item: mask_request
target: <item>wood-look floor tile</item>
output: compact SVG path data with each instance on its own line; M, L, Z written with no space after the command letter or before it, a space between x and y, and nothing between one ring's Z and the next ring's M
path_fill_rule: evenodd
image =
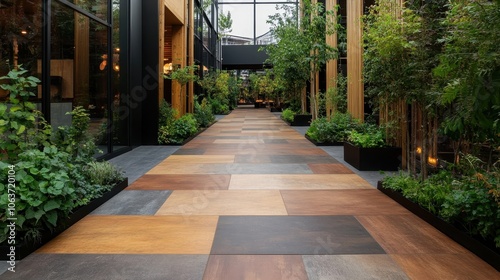
M229 189L271 189L294 190L310 190L333 189L368 189L373 190L373 187L367 182L356 174L253 174L249 175L243 174L233 174L229 185ZM316 205L315 196L313 195L308 204L311 205Z
M347 190L311 190L307 191L301 190L283 190L281 191L287 210L290 215L372 215L376 214L383 215L390 215L407 214L410 212L376 189Z
M216 144L264 144L264 141L261 139L217 139L213 141Z
M112 254L209 254L216 227L218 216L193 216L189 217L183 216L97 216L93 215L84 218L37 251L37 253L41 253Z
M155 215L288 215L279 191L273 190L261 190L257 191L237 190L222 190L198 191L176 190L169 197Z
M182 174L150 174L152 175L145 174L129 186L126 190L201 190L224 189L228 189L231 175L217 174L192 174L188 175Z
M309 279L334 279L338 280L367 279L376 279L393 280L400 279L402 280L409 279L400 267L387 255L303 255L304 263Z
M439 279L500 279L500 272L489 265L470 252L462 254L415 254L391 255L394 260L401 266L409 277L416 280Z
M207 163L234 163L234 155L171 155L166 159L158 165L167 164L192 163L198 163L196 164Z
M231 164L220 164L216 163L212 164L189 164L185 163L171 164L164 163L166 164L159 164L146 173L149 174L312 174L312 172L306 164L275 164L271 163L265 164L241 164L237 163Z
M295 255L210 255L203 279L204 280L219 280L223 279L252 280L258 279L263 280L309 280L306 274L301 256Z
M313 173L318 174L354 174L354 172L342 164L339 163L335 164L320 164L310 163L308 164Z
M389 254L451 254L464 253L466 250L436 229L412 214L408 215L392 215L381 216L375 209L372 213L373 216L356 216L360 222Z
M202 155L206 152L205 151L204 149L196 148L182 148L173 153L173 155Z
M276 149L264 147L259 149L258 148L254 149L234 148L215 148L209 147L205 150L204 154L209 155L253 155L251 154L259 155L329 155L321 149L315 148L293 149Z
M216 255L237 254L243 255L252 254L259 255L263 254L270 255L322 255L351 254L385 254L383 250L353 216L220 216L211 253Z

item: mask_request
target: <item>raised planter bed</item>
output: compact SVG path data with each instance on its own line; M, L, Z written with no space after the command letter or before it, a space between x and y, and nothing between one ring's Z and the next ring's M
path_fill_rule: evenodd
M318 142L311 138L306 134L305 133L305 138L315 145L318 146L343 146L343 143L345 142Z
M355 146L347 142L344 142L344 160L351 165L361 171L377 171L381 170L388 171L397 171L401 162L401 148L393 147L369 148L363 148Z
M414 214L434 227L482 259L500 272L500 250L494 247L494 244L485 244L486 242L477 239L460 230L454 226L439 218L417 204L403 196L401 193L384 187L380 180L377 185L377 189L378 189L392 199L410 211Z
M58 235L93 211L128 186L128 178L125 178L124 180L117 184L108 192L104 194L104 195L77 209L65 220L61 224L54 232L47 231L43 232L39 243L21 244L16 245L15 256L16 260L20 260L32 253L42 246L50 241ZM2 245L0 248L0 260L9 260L9 256L7 256L10 252L10 245Z
M170 146L182 146L186 144L196 137L197 136L213 125L213 124L217 122L218 121L216 121L212 123L207 127L199 129L196 133L186 139L181 143L175 144L177 143L161 144L159 145Z
M312 118L312 115L296 114L294 117L294 118L293 122L284 121L291 126L309 126L311 122Z

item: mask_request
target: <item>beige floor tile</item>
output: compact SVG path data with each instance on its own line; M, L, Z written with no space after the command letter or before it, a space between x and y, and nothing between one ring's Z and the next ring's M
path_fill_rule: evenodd
M255 190L251 191L245 190L215 190L205 191L175 190L169 197L155 215L287 215L286 209L279 191L273 190Z
M248 175L244 174L231 175L231 180L229 185L229 189L264 189L303 190L326 189L374 189L367 181L355 174L252 174Z
M197 164L206 163L234 163L234 155L172 155L156 166L160 166L166 164L191 163L199 163Z

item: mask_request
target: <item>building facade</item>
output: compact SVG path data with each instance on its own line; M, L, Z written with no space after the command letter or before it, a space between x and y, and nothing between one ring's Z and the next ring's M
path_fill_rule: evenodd
M165 99L181 113L192 112L196 87L191 83L182 94L177 83L164 79L164 72L175 67L198 64L200 69L220 68L221 58L216 26L217 12L217 1L187 0L151 0L145 1L128 0L0 0L0 77L13 68L23 67L31 75L39 78L41 83L34 91L36 96L32 99L53 127L71 124L71 116L65 113L80 105L89 111L92 120L89 132L94 136L105 158L129 150L136 145L157 144L158 106L161 99ZM0 89L0 100L5 102L8 93Z

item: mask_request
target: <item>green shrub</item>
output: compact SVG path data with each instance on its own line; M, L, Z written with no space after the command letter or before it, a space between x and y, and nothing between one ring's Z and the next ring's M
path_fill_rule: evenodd
M356 131L361 130L361 126L359 122L351 117L350 114L337 113L328 120L325 118L319 118L313 121L308 129L306 133L310 138L316 141L321 143L330 142L345 142L351 130L355 130Z
M159 144L180 144L182 143L191 136L197 133L198 129L198 124L193 114L187 114L176 120L169 126L164 126L160 127L159 132L158 140Z
M94 162L88 163L84 170L91 183L97 185L111 187L118 182L122 181L124 179L123 172L109 162L105 161L101 162Z
M168 103L163 99L162 99L160 103L159 112L159 126L168 126L172 124L176 119L178 112L176 109L172 108L170 104Z
M212 124L215 120L215 117L212 111L212 107L204 97L201 104L197 102L195 102L194 107L194 115L200 127L207 127Z
M355 146L364 148L383 147L385 146L385 136L383 131L378 126L368 124L364 124L358 128L361 132L354 130L350 131L347 140Z
M225 104L224 102L217 98L212 98L214 99L210 99L210 104L212 108L212 110L214 114L223 115L227 114L230 112L228 104Z
M281 115L282 119L289 123L292 123L294 121L294 117L296 113L295 112L288 108L284 110L283 110Z

